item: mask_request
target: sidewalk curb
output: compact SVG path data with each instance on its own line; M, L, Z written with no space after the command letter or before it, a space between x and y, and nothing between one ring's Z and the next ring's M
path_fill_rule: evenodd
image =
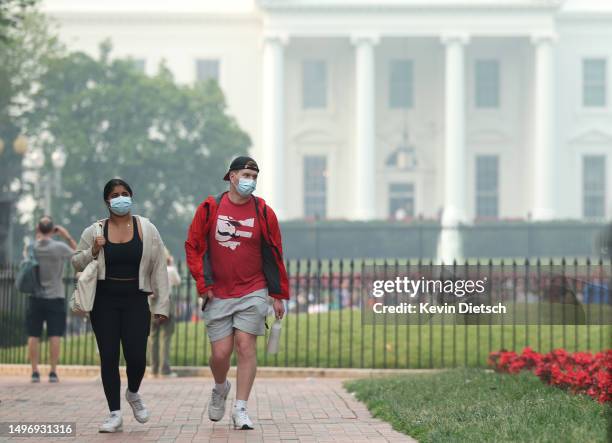
M445 369L368 369L346 368L323 368L291 367L287 368L277 367L257 367L257 377L266 378L354 378L368 378L389 376L440 372ZM60 377L85 377L94 378L99 376L100 372L99 366L70 365L58 365L57 372ZM27 364L0 364L0 376L18 376L29 377L31 373L31 366ZM198 377L211 378L211 373L209 367L183 366L177 366L172 369L181 377ZM49 365L39 365L39 371L44 378L49 372ZM236 374L236 367L231 367L228 375L233 378ZM121 375L125 377L125 367L121 365L120 370ZM151 375L148 367L146 376Z

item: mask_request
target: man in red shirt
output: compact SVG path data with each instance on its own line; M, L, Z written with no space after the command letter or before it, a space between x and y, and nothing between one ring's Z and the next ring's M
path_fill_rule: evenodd
M188 266L195 280L199 296L204 299L204 317L212 349L209 363L215 380L215 385L208 408L209 418L214 421L222 420L225 410L225 404L231 385L227 379L230 363L230 357L235 347L237 354L237 386L236 401L232 414L232 420L236 429L253 429L253 424L247 414L247 402L256 374L256 337L265 334L265 318L268 312L268 296L273 298L273 309L277 319L282 319L285 309L282 300L289 298L287 273L283 261L281 235L276 215L263 199L253 196L259 171L257 164L252 158L243 156L233 160L223 180L229 181L229 191L216 196L210 196L199 205L190 227L185 245Z

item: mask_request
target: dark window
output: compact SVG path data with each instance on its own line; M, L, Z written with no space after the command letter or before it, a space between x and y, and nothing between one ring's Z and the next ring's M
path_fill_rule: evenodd
M412 108L414 104L413 100L414 88L413 61L411 60L392 60L390 64L389 85L389 108Z
M499 215L498 200L499 202L499 165L498 156L494 155L480 155L476 157L476 217L497 218Z
M401 219L407 217L414 217L415 210L414 187L413 183L389 183L389 217L396 219Z
M325 62L320 60L305 60L302 65L302 101L304 109L326 108L327 104L327 66Z
M219 60L215 59L197 59L196 62L196 80L201 81L214 80L218 82L219 80Z
M605 107L606 105L606 59L585 59L583 62L583 105L586 107Z
M327 161L325 156L304 156L304 213L305 217L313 217L326 218L327 190L327 172L326 165Z
M583 166L582 170L583 176L583 216L587 218L601 218L605 217L605 191L606 185L605 168L606 158L602 155L590 155L583 157Z
M496 60L477 60L475 67L475 99L476 107L481 108L495 108L499 107L500 76L499 67L499 62Z

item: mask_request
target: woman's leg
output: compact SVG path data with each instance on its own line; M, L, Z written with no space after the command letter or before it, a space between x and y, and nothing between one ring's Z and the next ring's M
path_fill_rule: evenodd
M120 380L119 367L120 345L120 312L115 305L110 297L101 295L96 298L90 317L99 350L101 365L101 376L104 389L110 411L120 410Z
M126 308L122 311L121 324L121 341L123 348L124 357L126 362L126 369L128 380L128 388L130 392L134 393L138 392L142 380L146 369L146 361L147 341L149 336L151 316L148 303L148 297L141 294L131 294L126 299Z

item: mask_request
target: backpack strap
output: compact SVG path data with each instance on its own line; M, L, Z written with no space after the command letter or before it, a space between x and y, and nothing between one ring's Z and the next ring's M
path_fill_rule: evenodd
M35 241L33 241L28 244L27 249L27 253L28 259L36 265L38 264L37 258L35 252Z
M227 191L215 195L215 197L214 197L217 207L219 206L223 196ZM210 215L210 206L208 205L206 205L206 222L208 222Z

